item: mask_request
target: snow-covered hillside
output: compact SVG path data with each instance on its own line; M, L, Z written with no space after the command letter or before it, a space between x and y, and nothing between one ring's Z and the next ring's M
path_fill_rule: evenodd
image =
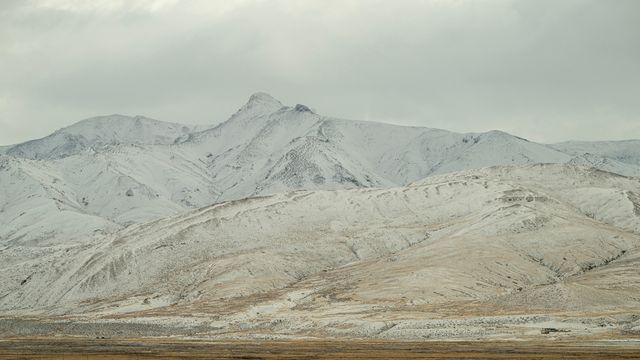
M69 243L95 232L103 232L133 223L144 222L181 212L187 209L204 206L216 202L220 195L211 182L211 175L204 166L193 164L189 158L163 147L152 151L142 148L127 146L114 146L107 152L96 152L88 149L78 155L50 161L37 161L0 155L0 225L0 244L23 243L27 242L39 246L53 242Z
M484 166L544 162L564 162L571 160L569 156L545 145L534 143L497 131L479 134L459 134L437 129L398 126L379 123L343 120L319 115L303 105L288 107L266 94L260 93L251 97L248 103L227 121L212 129L192 135L181 147L191 149L207 162L207 166L215 174L224 199L242 198L251 195L267 194L290 189L328 189L401 185L434 174Z
M51 164L14 158L0 155L0 249L21 245L40 247L56 245L70 245L89 242L95 233L108 233L116 230L120 227L102 216L92 214L83 210L84 205L81 195L69 184L64 181L64 171Z
M576 156L584 154L591 154L618 161L618 162L640 166L640 140L627 140L623 141L602 141L586 142L572 141L550 145L554 148L566 153Z
M144 118L115 115L84 120L44 138L5 148L0 176L4 196L0 197L1 222L0 243L9 244L18 242L37 244L68 241L72 238L82 238L102 227L114 229L134 223L142 223L218 202L300 189L317 190L402 186L428 176L495 165L518 165L536 163L565 163L590 166L625 175L640 175L638 142L563 143L550 146L529 141L500 131L462 134L436 129L337 119L320 115L303 105L286 106L266 93L257 93L224 123L203 130ZM62 226L60 215L73 217L81 230Z
M640 258L640 181L584 167L557 165L529 165L518 167L495 167L434 176L402 188L325 191L298 191L222 203L118 231L98 242L42 252L37 259L17 260L16 252L1 252L0 308L4 314L71 314L95 321L103 316L110 321L145 322L198 321L200 335L257 333L397 338L419 338L437 331L456 337L456 331L478 337L472 324L432 327L429 322L447 315L439 312L448 309L462 318L495 315L573 314L576 308L586 313L632 313L640 309L637 294L640 278L637 268ZM512 321L523 327L525 320L492 320L494 329ZM580 331L592 327L582 320Z
M584 153L575 156L566 164L593 167L598 169L628 176L640 177L640 166L633 163L626 163L615 159L615 157L607 157L590 153Z
M191 132L192 127L180 124L159 121L140 116L132 117L114 114L107 116L101 116L87 119L65 128L61 129L46 137L19 144L11 147L4 151L9 155L31 159L57 159L79 153L88 148L99 148L107 145L120 144L136 144L140 145L171 144Z
M630 314L638 311L640 244L640 181L640 141L540 144L499 131L461 134L444 130L338 119L321 115L304 105L286 106L266 93L257 93L224 123L202 129L137 117L113 116L88 119L41 139L0 149L0 317L65 315L97 321L172 323L200 322L209 336L252 333L372 337L405 339L457 334L485 336L475 332L473 323L487 321L509 327L508 335L534 312L566 314L577 307L592 314ZM463 325L432 325L443 309L473 318ZM519 313L520 318L477 318ZM590 320L577 319L581 330Z

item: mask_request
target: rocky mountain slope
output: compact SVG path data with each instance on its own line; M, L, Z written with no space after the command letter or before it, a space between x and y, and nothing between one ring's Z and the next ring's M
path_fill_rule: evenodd
M36 259L19 252L18 247L1 252L0 308L5 316L68 316L88 322L171 324L203 336L339 336L393 338L466 338L494 336L524 336L552 324L580 336L610 331L640 331L634 314L639 310L640 180L588 168L563 165L528 165L516 167L494 167L429 177L405 187L327 191L297 191L221 203L143 224L137 224L102 236L94 242L41 249Z
M318 190L402 186L425 177L449 172L495 165L515 165L535 163L565 163L590 166L617 173L635 176L640 175L640 155L636 141L587 143L539 144L501 132L459 134L443 130L344 120L319 115L304 105L286 106L267 94L257 93L228 120L214 127L199 130L191 127L144 118L115 115L87 119L44 138L4 148L0 160L0 176L3 195L0 200L0 242L3 246L18 243L35 245L85 241L95 232L108 232L136 223L142 223L223 201L270 194L297 189Z

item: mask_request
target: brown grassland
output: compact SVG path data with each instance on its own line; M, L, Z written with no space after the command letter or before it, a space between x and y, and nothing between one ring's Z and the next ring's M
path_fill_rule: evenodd
M560 340L538 341L470 341L410 342L388 341L322 341L318 340L272 341L211 341L164 339L97 339L75 338L23 338L0 340L0 359L65 359L69 360L92 359L297 359L301 358L322 359L454 359L458 358L493 359L640 359L640 348L637 342L612 341L568 341Z

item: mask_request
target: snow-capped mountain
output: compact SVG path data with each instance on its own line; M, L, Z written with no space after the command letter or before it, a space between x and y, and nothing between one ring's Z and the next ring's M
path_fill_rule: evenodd
M554 148L565 153L569 154L574 157L568 162L571 164L589 166L616 173L631 176L640 176L640 140L627 140L623 141L606 141L584 142L571 141L550 145Z
M450 172L496 165L518 165L536 163L566 163L591 166L626 175L638 175L640 159L637 141L584 143L539 144L499 131L462 134L437 129L338 119L318 114L305 105L286 106L266 93L257 93L224 123L203 130L139 117L111 116L87 119L44 138L9 147L1 157L0 177L4 196L0 197L0 242L39 244L69 240L68 230L57 220L62 214L82 226L86 219L91 219L76 238L83 238L101 228L116 229L135 223L142 223L218 202L302 189L317 190L402 186L426 177ZM52 224L31 230L36 223Z
M621 141L599 141L587 142L571 141L550 145L554 148L577 157L582 154L591 154L618 161L618 162L640 166L640 140L625 140Z
M574 165L578 165L592 167L602 170L624 175L637 177L640 176L640 166L630 163L622 162L611 157L607 157L590 153L583 153L572 158L567 164Z
M120 144L154 145L159 144L168 145L191 132L192 127L180 124L164 122L140 116L133 117L114 114L114 115L96 117L83 120L66 128L61 129L46 137L12 146L4 151L9 155L31 159L57 159L76 154L88 148L99 148L107 145Z
M112 116L88 119L41 139L0 149L0 322L3 316L78 316L87 321L177 323L180 330L193 320L207 336L254 333L312 336L323 334L404 339L454 335L477 336L475 323L489 321L497 333L517 334L523 323L543 323L533 312L571 317L575 307L600 315L613 310L617 316L637 313L639 284L637 268L640 257L640 181L640 141L545 144L536 143L499 131L461 134L444 130L338 119L321 115L304 105L286 106L266 93L257 93L224 123L202 129L137 117ZM430 323L444 310L472 317L449 327ZM575 325L586 331L602 331L593 319L578 318ZM633 319L615 329L640 327Z

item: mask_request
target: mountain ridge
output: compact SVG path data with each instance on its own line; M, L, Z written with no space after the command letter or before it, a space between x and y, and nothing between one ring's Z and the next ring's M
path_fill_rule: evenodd
M60 129L45 137L10 146L5 151L6 155L35 159L54 159L73 155L88 148L105 146L115 144L146 145L162 144L170 145L191 132L192 127L185 125L160 121L140 116L129 116L114 114L94 117L82 120L64 128Z
M39 324L62 319L84 325L102 337L106 328L136 327L136 335L153 335L159 326L178 336L214 338L250 338L315 337L397 339L474 339L484 337L527 338L548 328L561 328L575 336L607 336L620 331L640 332L638 292L640 288L640 176L640 156L633 142L539 144L504 132L456 133L444 130L338 119L319 114L304 105L285 106L270 95L257 93L224 123L201 130L132 117L88 121L0 155L0 323L27 321L0 331L1 335L43 334Z
M380 188L403 186L427 177L452 172L497 165L521 165L535 163L564 163L590 166L625 175L640 175L640 152L633 147L634 142L610 143L568 143L553 146L537 143L499 131L480 133L455 133L446 130L339 119L318 114L303 106L285 106L267 93L256 93L226 121L210 128L194 131L179 124L167 123L141 117L111 116L89 119L56 132L39 144L29 142L8 149L4 162L29 173L41 174L26 181L23 172L0 168L0 175L7 192L29 198L34 205L26 210L8 196L0 198L1 221L5 229L14 229L41 216L54 222L59 211L42 214L36 209L57 204L65 208L64 215L79 219L95 215L112 228L145 222L219 202L295 190L330 190L373 187ZM11 243L19 240L30 244L44 238L42 232L0 233L0 242ZM51 239L63 238L63 229L54 226ZM138 131L129 131L136 123ZM66 143L65 136L73 137Z

